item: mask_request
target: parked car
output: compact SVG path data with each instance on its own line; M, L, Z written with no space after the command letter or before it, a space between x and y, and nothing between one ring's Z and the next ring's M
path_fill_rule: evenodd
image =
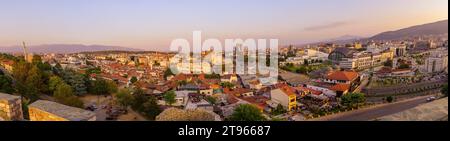
M431 97L427 98L427 101L430 102L436 100L436 97Z

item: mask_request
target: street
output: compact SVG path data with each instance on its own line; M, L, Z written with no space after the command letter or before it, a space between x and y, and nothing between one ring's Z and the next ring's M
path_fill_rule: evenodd
M411 99L394 103L378 105L376 106L364 109L356 110L337 114L319 118L315 119L312 119L312 121L368 121L373 120L376 118L396 113L409 109L413 108L422 104L427 103L426 99L431 96L420 96L422 97L418 97Z

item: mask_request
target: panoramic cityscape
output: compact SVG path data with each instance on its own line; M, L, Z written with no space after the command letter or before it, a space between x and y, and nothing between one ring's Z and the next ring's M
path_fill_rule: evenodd
M302 0L271 1L267 0L250 0L243 2L237 0L210 2L202 0L167 2L162 0L125 2L117 0L105 1L58 1L50 0L34 1L23 7L21 0L5 2L0 7L0 121L448 121L448 0L383 0L371 1L349 0L337 1L327 0L319 2Z

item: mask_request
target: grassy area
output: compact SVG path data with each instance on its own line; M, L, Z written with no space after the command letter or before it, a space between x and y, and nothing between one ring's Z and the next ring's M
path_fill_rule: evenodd
M280 67L281 69L292 72L296 73L307 74L309 73L323 68L332 66L331 62L327 61L326 62L320 63L311 64L307 65L296 65L289 63L285 65Z

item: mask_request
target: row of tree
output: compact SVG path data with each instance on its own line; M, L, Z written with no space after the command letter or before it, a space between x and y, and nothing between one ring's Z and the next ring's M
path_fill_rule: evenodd
M149 96L145 95L144 91L140 89L133 89L131 90L127 88L123 88L125 89L121 89L113 96L115 97L115 101L121 106L126 109L130 107L134 110L142 114L149 119L154 120L162 111L158 104L157 99L153 96Z

